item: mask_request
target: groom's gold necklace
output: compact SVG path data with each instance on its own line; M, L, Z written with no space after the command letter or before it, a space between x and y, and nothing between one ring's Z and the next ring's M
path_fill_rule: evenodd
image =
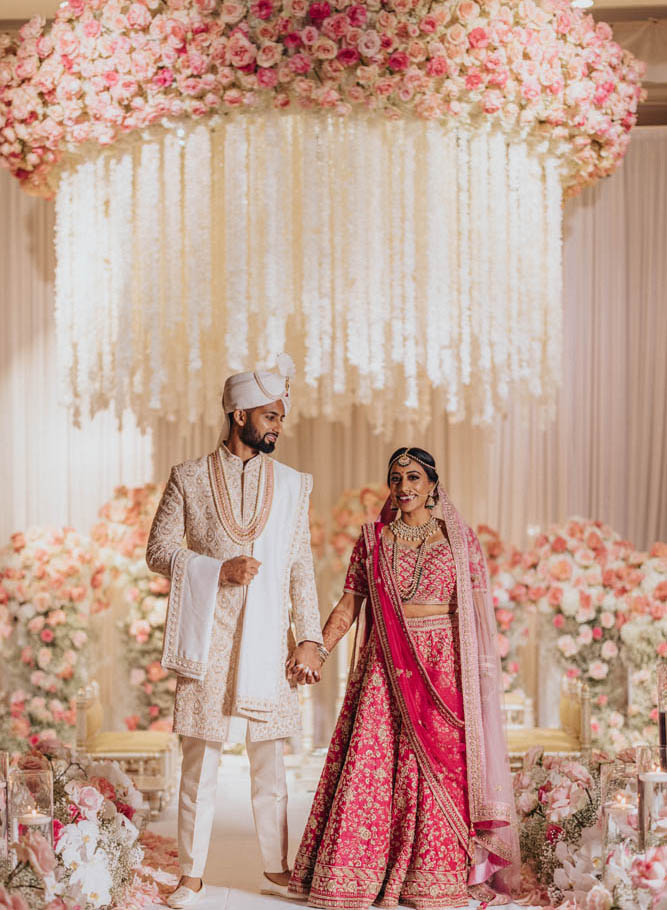
M218 449L212 458L214 478L220 506L220 518L226 532L233 541L240 546L244 546L255 541L261 534L267 523L272 503L274 483L273 463L261 455L257 456L261 459L258 482L257 495L253 516L247 525L240 525L236 520L234 513L229 485L226 474L222 455Z

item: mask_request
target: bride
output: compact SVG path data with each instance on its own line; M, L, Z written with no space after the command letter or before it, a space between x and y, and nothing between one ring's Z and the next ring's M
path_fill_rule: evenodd
M429 453L415 447L397 449L388 462L390 496L378 522L365 525L352 553L344 593L325 624L323 659L357 619L357 657L289 883L290 892L316 907L361 910L371 906L394 907L400 902L421 909L467 906L469 896L502 904L518 866L518 848L510 774L500 712L501 676L486 567L479 543L440 487L434 459ZM287 673L299 682L311 681L306 670L289 660Z

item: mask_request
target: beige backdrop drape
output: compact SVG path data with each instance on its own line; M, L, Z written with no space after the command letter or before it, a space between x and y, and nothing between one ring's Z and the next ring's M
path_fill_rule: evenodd
M563 383L556 422L543 432L533 414L510 413L490 435L469 426L432 422L424 432L382 443L371 435L359 414L349 414L349 427L305 420L280 445L279 458L315 475L314 504L324 516L343 489L383 479L387 455L395 444L421 444L435 453L443 480L461 511L470 522L486 522L520 545L529 529L575 514L603 519L641 547L667 535L667 140L667 127L649 127L635 131L629 154L619 172L566 205L564 283L565 332ZM53 314L53 206L23 194L5 173L0 176L0 260L2 267L0 350L0 411L2 418L0 541L30 524L69 524L86 531L115 484L167 479L169 465L212 448L215 438L196 429L183 436L184 428L162 424L151 437L138 434L129 414L121 433L110 413L101 415L75 430L57 400ZM220 363L221 384L226 368Z

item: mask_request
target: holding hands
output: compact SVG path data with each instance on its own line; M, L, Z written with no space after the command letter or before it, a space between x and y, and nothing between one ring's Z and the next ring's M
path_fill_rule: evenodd
M248 586L257 574L261 563L252 557L248 556L239 556L227 561L222 564L219 575L219 583L222 587L224 585L237 586Z
M321 678L320 672L323 662L316 643L311 641L305 641L298 645L290 658L286 661L286 675L289 682L304 685L309 685L319 682Z

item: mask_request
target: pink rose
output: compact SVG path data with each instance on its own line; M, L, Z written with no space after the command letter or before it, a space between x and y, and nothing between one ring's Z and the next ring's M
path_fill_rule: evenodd
M359 53L356 48L343 48L338 52L337 58L341 63L345 67L354 65L359 61L360 57Z
M54 634L52 630L47 628L45 628L41 631L40 636L41 640L47 643L52 642L54 638Z
M301 31L300 36L302 41L306 46L312 45L316 42L320 34L317 28L313 26L307 26Z
M67 789L72 785L67 784L66 788L81 812L86 818L91 819L96 817L104 802L104 796L95 787L86 785L81 786L80 782L75 781L71 789Z
M380 38L377 32L373 30L369 30L361 34L357 46L360 53L367 57L374 57L379 53L381 46Z
M56 865L56 858L52 848L44 836L33 830L27 830L18 842L13 845L19 861L29 864L37 876L42 878L54 872Z
M250 8L251 15L262 20L266 20L271 18L274 9L272 0L257 0L257 2L253 3Z
M265 44L261 47L257 55L257 62L260 67L270 67L275 65L279 60L282 54L282 46L274 42Z
M245 8L244 4L235 0L224 0L219 14L221 21L229 23L234 23L241 19L245 13Z
M311 21L315 24L320 24L331 15L331 8L329 2L312 2L308 10L308 14Z
M224 102L230 107L239 107L243 102L243 93L238 89L230 89L224 93L223 98ZM137 641L142 643L141 637L137 636ZM147 636L143 639L144 643L147 639Z
M327 60L333 60L337 54L337 44L332 40L325 37L320 37L315 43L313 47L313 53L318 59Z
M563 615L559 613L554 616L553 620L553 624L555 628L559 629L563 627L565 623L565 619Z
M241 32L236 31L231 37L226 49L227 61L237 68L243 68L252 64L256 57L257 52L254 46Z
M297 53L288 61L294 73L301 75L307 74L312 69L312 63L311 59L308 55L301 53Z
M443 77L448 75L449 71L449 65L446 57L440 55L431 58L427 63L426 67L426 71L429 76L436 77Z
M261 68L257 74L257 81L259 86L263 88L270 89L274 88L278 82L278 73L273 69Z
M347 14L350 24L356 28L364 27L367 17L367 11L366 7L360 4L354 4L347 9Z
M132 3L127 13L127 19L128 25L132 28L147 28L151 23L151 15L149 11L143 3L136 2Z
M436 17L432 15L427 15L422 18L419 25L420 30L425 34L432 34L436 31L438 23Z
M408 67L410 62L408 56L405 52L399 51L392 54L387 61L387 66L395 72L404 72Z
M477 27L470 32L468 36L468 40L471 47L476 48L485 48L488 46L490 39L488 32L483 28Z
M30 632L34 634L39 633L43 629L45 622L44 616L35 616L28 622L27 627Z

